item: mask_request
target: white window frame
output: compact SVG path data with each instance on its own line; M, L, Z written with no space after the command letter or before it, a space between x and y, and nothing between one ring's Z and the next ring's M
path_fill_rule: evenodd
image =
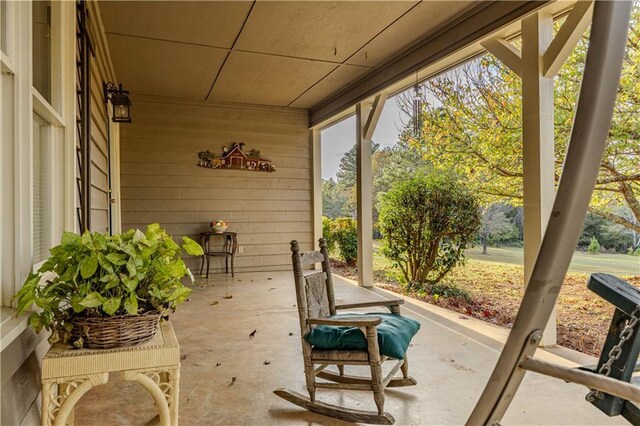
M0 49L0 61L2 64L2 72L9 71L13 74L13 67L12 63L14 55L16 51L16 38L13 36L16 31L17 14L18 8L13 1L9 0L6 3L6 19L5 19L7 39L7 47L6 52ZM2 33L0 31L0 37L2 37ZM0 46L2 41L0 40Z
M0 175L2 179L0 201L0 284L2 306L0 346L2 350L27 327L26 314L16 319L11 298L21 287L28 274L41 265L32 263L33 254L33 115L37 114L48 124L51 153L52 171L49 176L51 189L49 226L47 238L53 246L60 240L63 230L76 231L75 208L75 112L76 108L75 79L75 2L51 1L52 32L51 60L52 72L51 103L47 102L33 87L32 48L32 3L8 1L7 9L10 25L7 29L7 54L0 53L2 73L13 75L12 98L2 91L7 89L0 84L0 99L11 99L12 103L0 102L0 117L12 114L13 129L2 128L0 135Z

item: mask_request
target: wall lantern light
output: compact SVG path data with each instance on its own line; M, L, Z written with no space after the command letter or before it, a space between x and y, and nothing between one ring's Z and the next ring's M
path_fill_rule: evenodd
M129 92L122 89L122 83L118 86L111 82L103 83L103 89L105 104L110 100L113 108L112 121L118 123L131 123L130 108L131 102L128 96Z

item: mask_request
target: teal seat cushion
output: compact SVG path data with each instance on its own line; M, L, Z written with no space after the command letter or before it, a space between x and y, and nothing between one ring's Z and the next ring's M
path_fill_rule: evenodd
M384 313L368 313L366 314L341 314L328 317L332 319L355 318L366 316L376 316L381 318L381 324L377 326L378 341L381 354L396 359L403 359L413 337L420 328L420 323L410 318ZM326 350L342 349L353 350L367 350L367 343L364 333L356 327L328 326L322 325L314 328L305 336L305 340L315 348Z

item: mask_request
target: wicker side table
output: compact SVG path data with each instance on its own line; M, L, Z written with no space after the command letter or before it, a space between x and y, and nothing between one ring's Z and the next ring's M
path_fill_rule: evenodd
M180 358L179 347L170 322L162 322L158 333L149 341L141 345L124 348L100 350L82 349L71 349L68 345L56 344L52 346L42 361L42 425L62 426L73 423L73 409L75 405L85 393L95 386L107 383L110 373L120 373L123 380L136 382L143 386L151 395L159 412L160 423L164 426L177 426L178 420Z

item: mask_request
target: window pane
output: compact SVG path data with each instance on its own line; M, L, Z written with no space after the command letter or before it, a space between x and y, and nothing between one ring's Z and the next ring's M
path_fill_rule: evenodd
M6 54L8 54L7 43L8 45L7 38L8 34L7 25L8 20L7 19L7 0L0 0L0 49Z
M34 1L32 11L33 33L33 85L38 91L47 101L51 102L51 9L51 1Z
M46 258L48 254L50 229L49 231L48 227L49 222L48 217L50 213L49 209L50 203L50 160L50 144L48 127L40 117L34 114L33 123L33 263L36 263Z

